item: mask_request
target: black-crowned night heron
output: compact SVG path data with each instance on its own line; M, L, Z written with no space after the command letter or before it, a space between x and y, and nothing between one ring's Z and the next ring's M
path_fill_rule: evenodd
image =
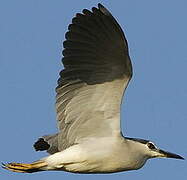
M82 14L80 13L76 14L68 28L68 32L65 34L66 39L63 44L64 48L62 61L65 68L60 73L60 78L58 82L56 101L57 116L59 131L56 135L43 136L33 145L37 151L47 150L50 155L31 164L15 163L2 164L4 168L16 172L25 172L30 173L40 171L55 170L59 170L82 173L108 173L138 169L142 167L149 158L162 157L184 159L181 156L158 149L153 143L147 140L123 137L120 128L120 107L123 94L132 76L132 67L128 51L127 41L122 30L117 22L108 10L99 3L97 8L93 7L91 11L84 9Z

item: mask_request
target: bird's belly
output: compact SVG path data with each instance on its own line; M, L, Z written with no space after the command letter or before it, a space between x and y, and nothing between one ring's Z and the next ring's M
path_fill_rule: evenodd
M110 173L128 170L130 170L129 167L124 167L124 160L121 155L123 154L117 150L119 149L115 148L119 146L116 144L111 144L109 143L105 144L106 140L104 143L100 142L97 147L96 143L89 144L83 145L81 147L79 153L80 158L79 161L73 161L69 163L64 164L63 169L63 170L72 172L83 173Z
M92 159L93 157L90 159L86 159L85 161L79 162L73 162L68 164L64 164L63 169L63 170L71 172L80 173L109 173L123 171L125 170L122 165L121 165L119 161L112 160L111 161L109 156L108 158L110 159L102 158L99 159L97 158L94 160Z
M85 141L79 144L72 146L65 150L61 152L56 153L48 157L46 160L48 164L48 169L52 169L61 170L78 173L111 173L116 172L136 169L140 168L145 163L144 159L143 161L138 158L133 159L136 156L130 156L127 152L129 151L125 150L126 146L122 146L120 140L116 140L111 138L103 138L101 139L97 139L97 141L89 139L89 142Z
M101 159L97 161L93 161L87 160L83 162L77 162L64 165L63 169L62 170L70 172L79 173L112 173L119 172L123 171L136 170L140 168L144 165L144 163L140 164L140 163L135 164L135 162L134 161L131 165L130 163L125 165L125 163L121 163L121 161L115 161L115 159L112 160L108 159L109 160L103 159Z
M106 166L107 162L104 164L103 165L99 163L92 163L86 162L82 162L80 163L75 163L69 164L64 166L62 170L69 171L67 172L82 173L112 173L122 171L124 171L124 169L118 168L115 167L115 168L110 167Z
M133 155L128 153L127 146L123 146L120 141L121 140L117 140L110 138L104 138L100 139L97 139L97 141L93 140L93 141L89 139L89 142L85 141L79 144L72 146L65 150L54 154L50 156L45 160L48 165L48 170L61 170L78 173L110 173L122 171L132 170L141 168L145 162L146 159L140 159L136 153Z

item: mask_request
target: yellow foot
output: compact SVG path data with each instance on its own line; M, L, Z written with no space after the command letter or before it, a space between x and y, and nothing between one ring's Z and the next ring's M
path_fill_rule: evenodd
M36 161L36 162L29 164L17 163L13 163L3 164L2 162L2 167L5 169L15 172L26 173L31 173L35 172L42 171L42 168L47 166L47 164L45 162L41 161Z

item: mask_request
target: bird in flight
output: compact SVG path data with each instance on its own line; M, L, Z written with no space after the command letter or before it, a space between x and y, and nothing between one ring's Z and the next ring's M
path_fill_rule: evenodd
M150 141L142 139L125 137L122 135L120 127L120 106L124 92L132 76L132 67L128 49L127 41L121 27L109 11L102 5L98 3L98 7L93 7L92 11L85 9L81 13L77 13L68 27L68 31L65 35L66 40L62 43L64 48L62 62L65 68L60 72L60 76L56 90L56 103L57 119L59 132L55 134L41 137L34 145L35 151L47 151L50 155L32 163L14 163L2 164L2 167L13 172L30 173L41 171L46 171L57 170L78 173L111 173L130 170L135 170L140 168L145 164L148 159L159 157L182 159L184 158L176 154L165 151L160 149Z

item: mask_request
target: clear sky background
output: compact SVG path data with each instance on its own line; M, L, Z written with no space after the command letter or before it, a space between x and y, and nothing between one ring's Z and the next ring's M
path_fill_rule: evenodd
M187 42L187 0L181 0L99 0L86 1L80 0L32 0L28 1L24 0L0 0L0 80L1 84L0 91L0 138L0 162L30 162L47 155L45 152L35 152L32 145L40 135L56 132L55 109L55 89L59 71L62 69L61 58L62 43L68 25L75 14L85 8L89 9L100 2L106 6L118 21L125 33L129 43L131 57L134 70L134 76L127 90L125 98L125 102L122 107L122 128L124 135L132 137L138 137L146 139L150 139L160 147L166 150L177 153L187 158ZM147 179L156 180L167 179L174 180L178 179L183 180L187 179L187 161L168 159L154 159L148 161L144 167L140 170L106 175L84 175L61 172L45 172L33 174L23 174L13 173L0 169L0 179L5 180L53 179L57 180L64 179L75 180L98 179L106 180L114 179L143 180Z

